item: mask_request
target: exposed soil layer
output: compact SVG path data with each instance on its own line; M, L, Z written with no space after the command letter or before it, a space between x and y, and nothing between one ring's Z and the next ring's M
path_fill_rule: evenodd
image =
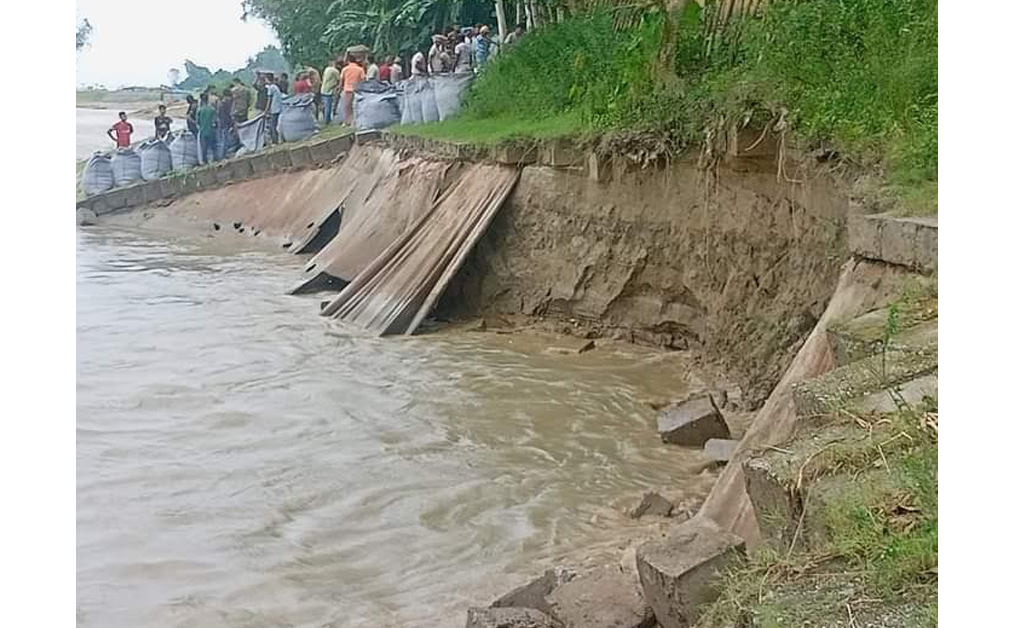
M613 180L605 184L587 178L582 171L526 166L516 189L443 297L438 314L447 318L511 315L575 321L599 334L615 333L633 341L673 348L704 348L707 362L740 383L750 406L766 397L826 305L846 256L847 197L826 177L807 175L801 184L779 180L770 161L739 160L712 173L685 161L661 169L615 169Z

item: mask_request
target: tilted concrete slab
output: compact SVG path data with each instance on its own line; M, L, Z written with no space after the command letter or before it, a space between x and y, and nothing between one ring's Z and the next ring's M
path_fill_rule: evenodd
M849 248L852 253L863 258L909 267L918 272L929 273L937 272L938 266L938 222L936 218L900 217L887 214L851 215L848 222L849 228Z
M704 606L718 597L716 579L720 571L728 568L744 556L745 546L743 539L724 530L714 523L702 517L695 517L689 521L674 526L667 537L648 542L639 547L636 552L636 561L645 600L654 613L657 621L663 628L690 628L698 619Z

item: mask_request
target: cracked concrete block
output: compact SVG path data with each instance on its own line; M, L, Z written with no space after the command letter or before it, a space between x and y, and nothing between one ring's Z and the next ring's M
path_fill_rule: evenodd
M673 527L668 537L647 542L636 550L636 560L645 600L654 613L657 621L664 628L689 628L699 619L703 606L715 600L719 593L715 585L719 572L731 566L745 553L744 540L701 517L696 517L690 521Z
M730 438L730 432L726 421L708 393L702 393L672 404L663 410L657 419L657 428L664 442L689 447L701 447L711 438Z
M917 230L915 248L916 253L915 266L920 272L933 273L938 271L938 230L935 219L931 224L927 222L920 223Z
M329 142L331 151L335 158L340 155L349 151L354 144L353 135L345 135L329 140Z
M307 146L300 146L290 150L289 153L292 166L296 168L299 168L311 165L312 162L309 147Z
M272 169L270 156L266 154L257 154L250 158L250 165L255 176L262 176L270 173Z
M320 141L309 145L308 148L310 158L313 163L317 165L321 165L329 162L335 159L336 155L333 144L329 141Z
M654 615L645 602L632 575L622 572L618 565L610 565L578 576L569 582L558 586L547 598L553 615L567 628L647 628L654 625Z
M251 156L243 156L232 159L232 168L233 180L242 180L250 177L253 175L253 171L251 163Z
M146 183L142 188L145 204L151 203L162 199L165 195L163 191L163 179L155 179Z
M547 614L551 614L551 607L546 598L560 584L567 583L573 579L574 573L564 568L547 569L543 574L530 582L516 588L495 600L491 605L492 608L499 608L518 607L535 609Z
M274 172L278 172L290 167L291 167L291 163L290 150L282 149L273 152L268 155L271 168Z
M874 216L857 214L849 216L848 225L848 240L850 253L864 258L876 260L881 259L881 229L882 223Z
M914 268L916 259L916 235L919 227L913 222L884 217L879 219L881 223L881 255L882 261Z

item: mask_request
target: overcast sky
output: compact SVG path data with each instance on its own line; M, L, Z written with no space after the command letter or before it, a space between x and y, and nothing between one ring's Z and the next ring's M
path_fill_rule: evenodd
M77 85L103 84L110 88L133 84L156 85L166 83L169 69L175 66L184 74L183 62L188 59L214 70L222 67L230 71L243 66L248 58L269 44L278 44L275 34L264 22L253 19L243 23L241 0L77 0L77 19L86 17L94 27L89 43L77 56Z

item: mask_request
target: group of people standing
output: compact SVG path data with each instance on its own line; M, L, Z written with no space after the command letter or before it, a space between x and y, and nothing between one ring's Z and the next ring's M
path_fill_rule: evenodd
M408 72L404 70L400 57L389 55L378 64L371 52L334 56L321 75L316 69L308 67L297 73L293 84L289 84L289 74L258 70L251 89L238 77L218 95L217 86L210 85L197 97L187 95L186 125L189 131L198 137L202 164L231 156L239 147L237 126L249 121L250 110L265 114L268 145L280 142L278 124L284 98L290 95L313 94L315 116L328 126L337 116L343 126L352 126L354 118L354 90L361 81L377 81L394 84L409 77L424 77L434 74L479 72L500 50L487 25L478 25L459 29L454 26L434 35L428 51L419 50L413 55ZM128 147L133 129L124 112L120 112L118 122L107 132L119 147ZM156 139L166 139L171 131L172 119L166 115L166 105L159 105L159 114L154 120ZM524 36L524 28L520 23L504 39L500 47L508 48Z
M361 81L377 81L393 84L405 78L400 57L386 56L379 64L371 53L348 53L342 56L334 56L329 66L324 70L320 87L323 124L329 125L335 116L339 117L342 125L350 127L353 123L353 94L356 87ZM343 107L338 114L337 106Z
M438 33L432 36L432 44L426 55L422 50L415 53L411 61L411 75L423 75L443 73L458 73L463 74L480 71L499 51L499 43L492 37L490 26L479 24L473 27L466 27L460 30L452 26L443 33ZM505 38L501 45L506 48L517 42L525 33L523 25L517 25Z
M287 73L276 74L268 71L257 71L255 81L250 89L240 78L234 78L231 85L224 88L219 95L216 85L209 86L196 98L191 95L187 96L186 124L189 131L197 136L200 147L201 164L230 157L239 147L237 126L249 121L250 111L264 114L266 122L267 143L279 143L278 123L283 101L288 95L289 81ZM164 124L158 124L164 115L165 106L161 105L160 110L161 116L155 119L156 137L168 136L171 120L166 118ZM299 73L293 86L297 94L300 90L309 91L303 86L310 80L308 73Z

